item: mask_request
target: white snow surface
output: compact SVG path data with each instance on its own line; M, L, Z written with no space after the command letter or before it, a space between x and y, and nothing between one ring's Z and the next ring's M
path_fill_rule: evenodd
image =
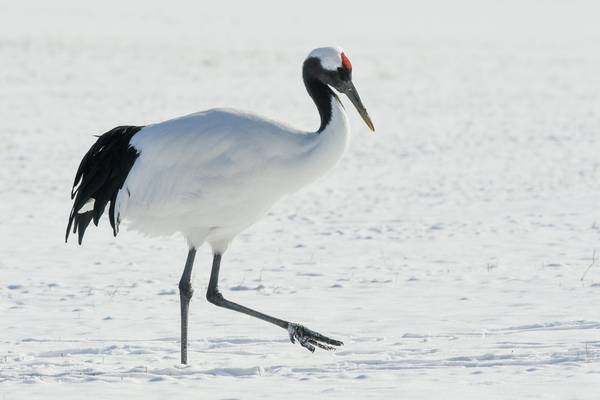
M392 399L598 399L600 388L600 33L598 5L590 1L509 1L397 2L393 7L371 2L148 2L59 2L0 1L0 399L162 398L253 399ZM301 82L301 62L311 48L340 44L352 56L353 78L378 131L372 135L347 102L353 137L348 152L333 171L309 187L277 203L263 220L243 232L231 245L222 263L221 287L225 297L345 341L340 351L311 353L289 342L285 330L209 304L204 299L210 264L210 250L203 247L196 257L195 296L190 306L190 366L179 366L179 300L177 286L188 248L182 237L146 238L122 226L118 237L113 239L107 219L87 231L84 244L64 243L72 180L80 159L98 135L120 124L147 124L215 107L242 108L308 130L318 127L318 115Z

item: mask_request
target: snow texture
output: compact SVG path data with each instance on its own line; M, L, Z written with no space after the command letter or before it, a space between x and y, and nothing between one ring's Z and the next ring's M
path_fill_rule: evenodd
M509 1L397 2L394 7L370 2L119 2L112 0L95 3L62 0L50 2L0 1L0 399L162 398L255 399L597 399L600 391L600 50L597 1ZM93 142L94 136L122 124L143 125L215 107L242 108L308 130L318 127L318 115L301 82L301 63L312 48L330 45L343 45L353 61L353 78L378 130L372 135L346 102L354 134L348 152L332 172L309 187L277 203L263 220L239 235L222 261L221 286L225 297L340 339L346 344L337 352L309 352L291 343L282 329L208 304L204 298L211 259L206 246L196 256L195 296L190 305L190 366L179 366L179 300L177 286L188 248L183 238L145 238L123 226L116 240L106 219L88 230L83 247L63 240L70 205L69 189L80 158Z

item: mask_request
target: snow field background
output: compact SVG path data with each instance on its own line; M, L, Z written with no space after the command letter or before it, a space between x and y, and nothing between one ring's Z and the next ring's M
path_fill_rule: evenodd
M599 11L593 2L436 2L401 2L391 5L344 2L259 3L108 3L91 7L77 1L0 3L0 399L105 397L162 398L181 395L211 398L494 398L594 399L600 392L600 46L600 30L594 17ZM354 64L354 80L378 130L371 135L349 105L354 131L350 151L326 178L277 204L266 218L239 236L223 259L221 287L226 297L343 340L346 346L334 353L311 353L291 344L281 329L210 305L204 300L211 255L203 248L196 258L195 294L190 311L190 366L179 366L179 299L177 287L187 250L182 238L146 239L124 229L113 239L107 221L87 232L83 247L63 241L69 207L69 189L80 158L97 135L121 124L145 124L216 106L247 109L309 129L318 125L316 112L302 85L299 66L313 47L340 44Z

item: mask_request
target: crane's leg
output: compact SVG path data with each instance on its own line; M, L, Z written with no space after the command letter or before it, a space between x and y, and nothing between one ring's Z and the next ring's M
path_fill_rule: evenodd
M181 364L187 364L187 348L188 326L188 318L189 304L194 292L191 283L191 275L196 252L196 248L191 248L188 253L188 254L184 270L179 283L180 298L181 318Z
M304 347L314 353L315 346L327 350L333 350L337 346L343 345L342 341L335 340L313 331L299 324L293 323L264 314L231 301L224 298L218 289L218 283L221 258L221 254L215 254L213 260L211 274L208 288L206 296L208 301L215 305L246 314L251 316L268 322L287 330L292 344L297 340Z

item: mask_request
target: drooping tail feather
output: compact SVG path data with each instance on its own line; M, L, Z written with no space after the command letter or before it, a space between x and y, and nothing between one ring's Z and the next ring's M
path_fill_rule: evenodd
M116 198L139 154L136 149L130 146L130 139L144 127L132 126L119 126L101 135L84 156L77 171L70 197L74 200L70 214L65 238L67 242L72 227L72 234L78 233L78 243L81 245L86 228L92 220L97 227L100 218L109 202L109 218L115 237L118 231L118 221L114 216Z

